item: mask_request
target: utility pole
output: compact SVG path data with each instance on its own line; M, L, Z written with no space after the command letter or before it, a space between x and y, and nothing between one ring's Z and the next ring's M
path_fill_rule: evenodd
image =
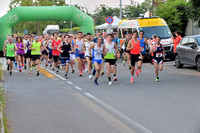
M120 0L120 18L122 21L122 0Z

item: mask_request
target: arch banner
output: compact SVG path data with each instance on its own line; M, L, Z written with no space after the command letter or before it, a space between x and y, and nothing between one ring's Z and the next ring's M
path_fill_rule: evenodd
M6 36L12 34L12 28L17 24L22 21L49 21L62 20L71 21L79 26L80 26L80 30L81 32L94 34L94 23L92 18L77 8L73 6L39 6L33 7L27 6L29 7L16 7L12 10L2 17L0 19L0 51L4 50L3 49L4 41L6 40Z

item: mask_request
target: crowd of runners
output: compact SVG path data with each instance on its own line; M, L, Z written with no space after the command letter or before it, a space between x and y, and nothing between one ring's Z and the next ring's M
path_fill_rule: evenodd
M136 30L131 33L127 33L124 40L122 41L117 37L117 33L108 34L106 33L98 33L94 36L89 33L85 34L79 31L76 35L69 34L65 35L58 35L58 33L54 33L53 35L24 35L23 37L19 37L15 34L11 36L8 35L4 45L3 51L5 56L7 60L7 70L12 74L13 67L19 68L19 72L23 72L23 69L28 70L31 75L34 68L37 70L36 76L40 75L39 68L42 62L46 67L50 66L52 70L57 73L61 70L65 70L65 74L64 76L67 80L68 76L70 66L72 71L71 73L75 73L74 65L77 61L77 65L80 78L85 70L88 74L88 78L92 80L92 75L95 76L94 84L98 85L98 79L100 75L104 75L104 64L106 69L108 80L108 85L112 85L112 80L117 82L117 72L116 63L118 59L122 58L124 66L125 66L127 60L128 69L131 70L131 83L134 83L134 74L137 78L141 72L142 65L148 43L146 38L144 38L144 31L137 32ZM165 59L165 51L163 45L160 43L161 39L159 36L154 35L150 41L150 52L155 69L156 81L159 82L159 76L158 72L163 70L163 59ZM110 78L113 73L113 79Z

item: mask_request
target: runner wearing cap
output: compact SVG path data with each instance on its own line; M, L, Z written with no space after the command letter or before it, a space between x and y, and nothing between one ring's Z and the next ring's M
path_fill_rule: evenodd
M36 76L39 76L39 70L40 60L41 54L41 50L43 50L43 48L41 44L41 42L39 42L39 37L37 36L35 36L35 41L34 41L30 43L29 50L31 50L31 55L33 63L33 67L34 66L37 64L36 70L37 68L37 72Z

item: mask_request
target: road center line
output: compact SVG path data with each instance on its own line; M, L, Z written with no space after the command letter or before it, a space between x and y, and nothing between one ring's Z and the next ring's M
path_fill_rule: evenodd
M97 98L89 93L84 93L85 95L91 98L97 102L98 103L105 107L109 110L116 114L122 118L126 121L130 123L132 125L138 128L144 132L145 133L153 133L151 131L143 126L137 122L131 119L125 115L115 109L102 101Z
M66 80L66 79L52 71L46 68L46 70L54 75L62 80Z
M78 90L82 90L83 89L78 86L74 86L74 88Z
M73 83L69 81L66 82L71 85L73 84Z

